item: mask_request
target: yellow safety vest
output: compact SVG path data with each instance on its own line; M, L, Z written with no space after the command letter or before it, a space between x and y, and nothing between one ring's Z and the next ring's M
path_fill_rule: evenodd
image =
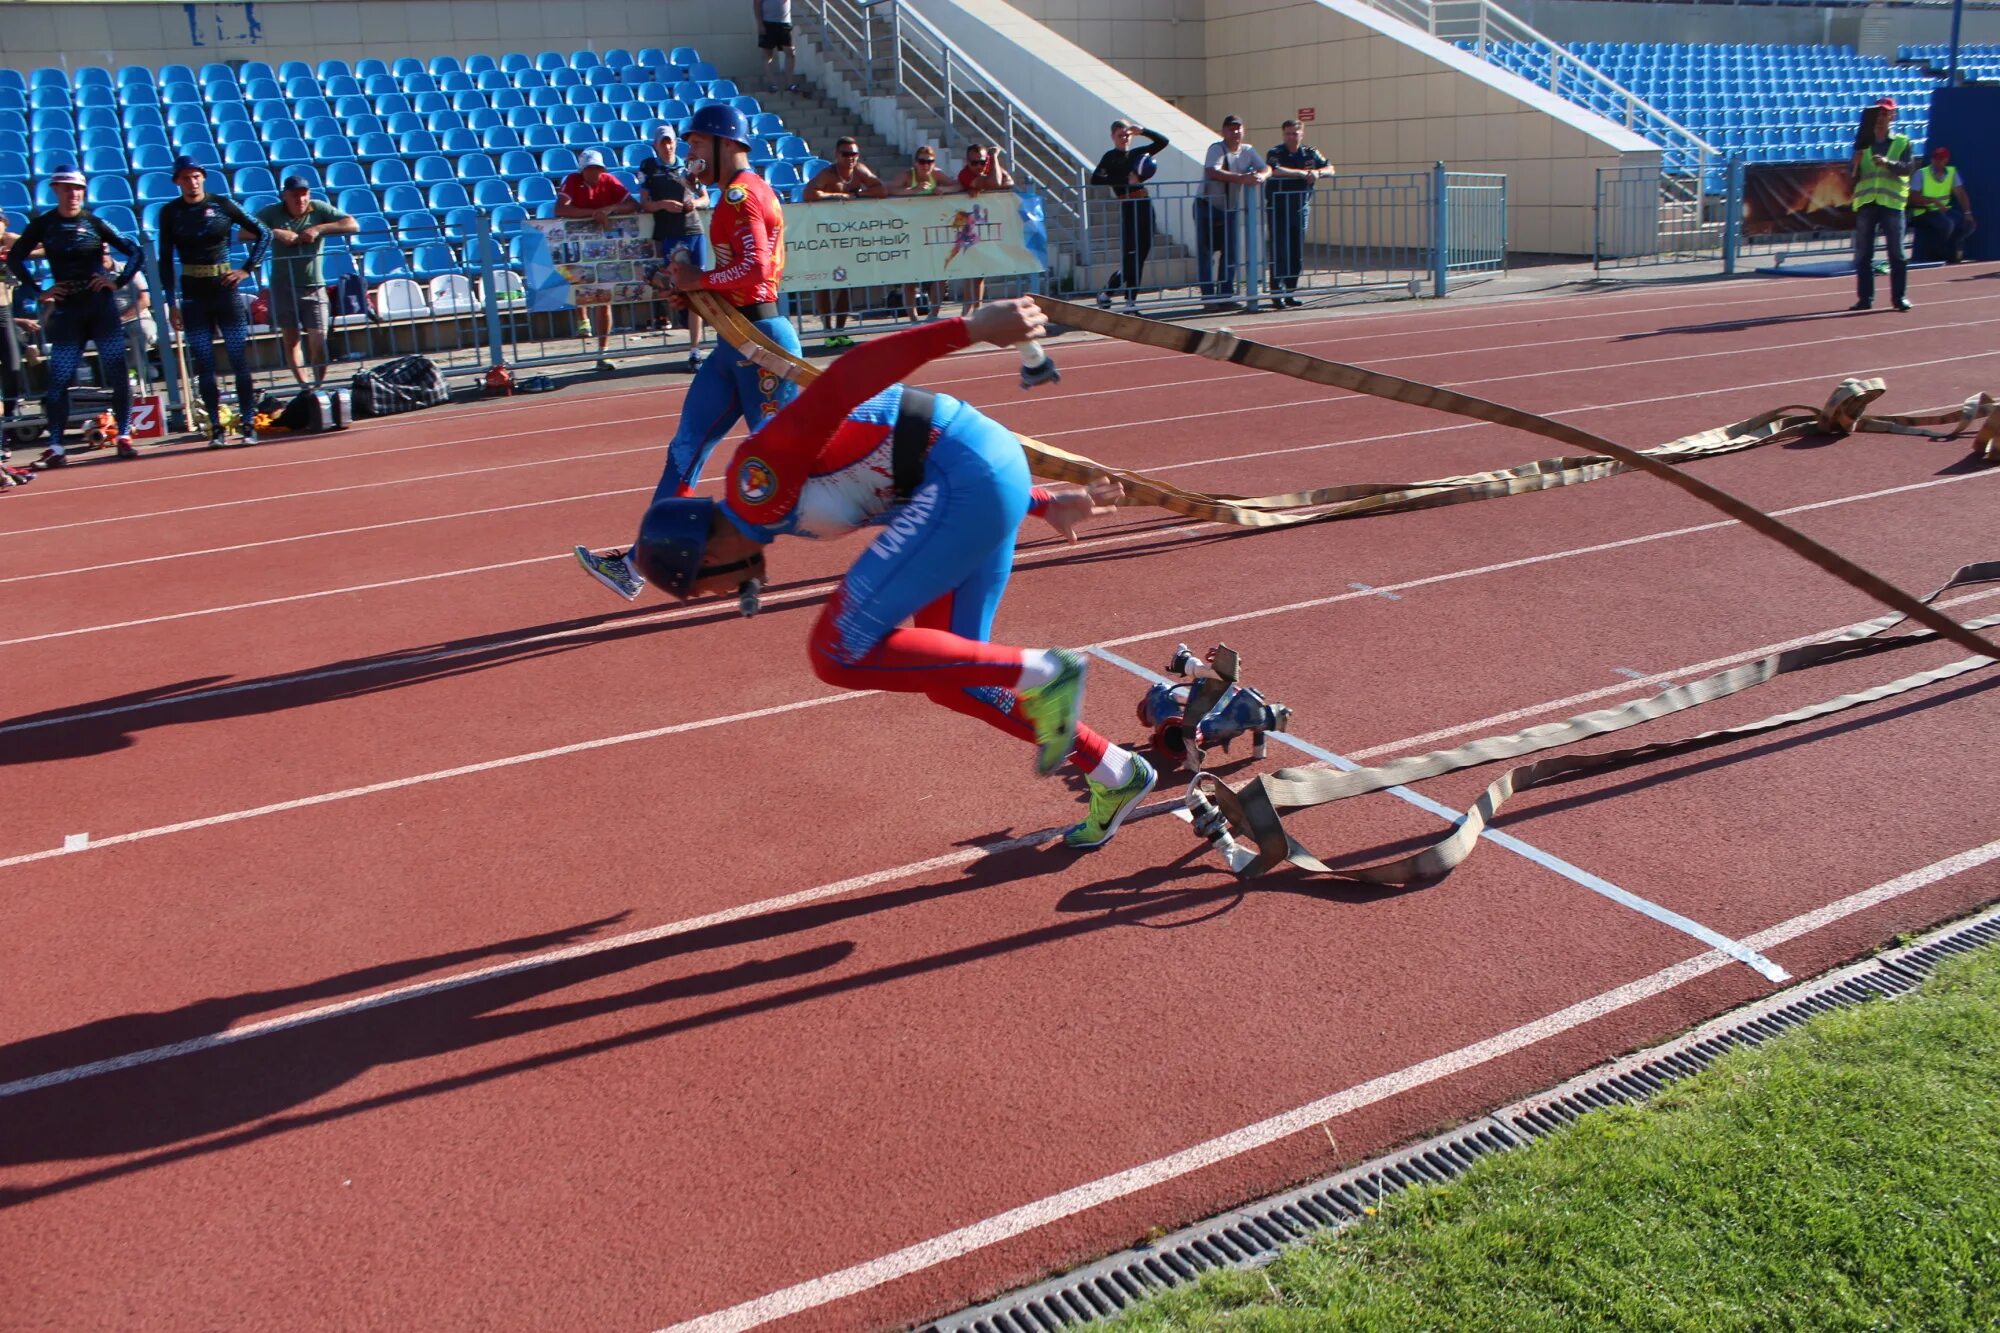
M1909 193L1909 178L1898 175L1877 164L1871 146L1863 147L1864 162L1856 178L1853 205L1857 210L1865 205L1875 204L1900 211L1906 207ZM1909 142L1907 136L1895 135L1889 141L1886 157L1894 161L1906 152Z
M1926 211L1949 207L1958 182L1956 166L1947 166L1942 176L1935 176L1931 167L1927 164L1918 172L1917 181L1919 198Z

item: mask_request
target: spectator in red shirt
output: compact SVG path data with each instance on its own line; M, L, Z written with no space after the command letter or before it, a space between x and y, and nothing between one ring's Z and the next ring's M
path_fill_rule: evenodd
M595 149L581 153L579 170L564 181L559 192L556 210L557 217L580 220L591 219L601 226L607 224L611 216L637 212L637 206L623 182L605 169L603 155ZM605 354L612 321L609 302L586 305L589 320L596 330L599 356L596 369L605 372L616 368Z
M1001 165L997 147L989 148L980 142L967 146L964 165L958 173L959 186L969 195L976 196L982 192L1011 190L1015 188L1014 177ZM964 300L960 317L969 316L975 307L985 300L985 279L981 277L963 280L962 286Z

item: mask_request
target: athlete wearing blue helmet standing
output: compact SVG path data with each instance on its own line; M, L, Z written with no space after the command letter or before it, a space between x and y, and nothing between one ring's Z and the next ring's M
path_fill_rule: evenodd
M767 182L749 167L750 127L746 116L724 103L698 109L686 133L690 175L700 182L721 187L709 224L709 249L715 268L705 272L685 253L676 256L663 275L681 303L680 293L709 290L740 309L774 343L796 356L801 346L795 328L776 306L784 257L782 209ZM754 433L796 395L796 387L725 345L703 363L692 381L654 500L690 495L706 460L727 431L743 418ZM588 573L629 601L637 597L646 582L626 551L600 555L578 545L575 556Z

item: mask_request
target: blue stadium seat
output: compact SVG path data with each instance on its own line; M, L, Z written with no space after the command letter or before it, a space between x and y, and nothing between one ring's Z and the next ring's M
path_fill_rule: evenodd
M358 187L366 187L368 182L365 168L358 162L341 161L328 164L325 170L325 184L330 191Z
M82 151L87 154L93 149L106 148L117 149L122 155L124 148L123 135L119 129L90 126L84 126L79 133L79 141Z
M499 67L503 70L511 73L516 71L533 69L533 62L525 54L517 52L505 54L501 57Z
M380 191L385 213L396 216L426 208L426 201L422 190L417 184L393 184Z
M274 80L266 79L246 80L243 86L244 98L253 104L263 100L284 100L283 88Z
M195 85L197 81L191 67L179 64L170 64L159 67L157 83L161 88L176 84Z
M667 54L662 49L655 47L644 47L637 53L636 62L639 66L654 69L665 67L670 64Z
M562 127L564 145L574 149L595 148L601 141L597 127L579 123Z
M214 135L204 120L175 125L168 130L170 144L178 151L185 151L192 145L206 145L213 149Z
M437 138L427 130L418 130L402 134L398 140L400 154L404 157L413 160L419 157L436 154L439 150Z
M462 72L465 68L456 57L448 54L432 56L426 68L433 76L442 77L448 74ZM469 58L474 60L486 59L490 65L490 58L474 56Z
M558 90L545 87L525 90L527 105L538 108L552 108L563 104L562 93Z
M701 59L699 53L694 47L680 46L672 49L668 57L667 63L675 67L686 69L700 63Z
M441 211L440 224L444 237L462 243L470 240L477 235L479 221L483 214L477 207L463 206Z
M325 95L323 87L317 79L309 77L287 79L284 85L284 96L289 100L296 102L311 98L321 98Z
M298 99L293 102L293 113L295 118L303 123L316 117L333 117L332 105L324 98L313 97Z
M326 98L337 100L344 98L360 98L363 94L360 82L349 76L336 75L331 77L322 77L321 81Z
M148 67L127 65L119 68L116 73L116 83L118 87L139 86L151 86L155 84L155 77Z
M23 182L30 178L28 158L25 153L9 150L0 150L0 180Z
M567 63L561 55L555 52L545 51L537 53L533 67L546 73L551 73L568 68Z
M521 204L532 207L544 204L553 204L556 198L556 193L554 184L547 175L538 175L520 181L516 187L517 198Z
M508 181L518 181L540 174L542 169L535 155L523 148L502 152L498 170L502 178Z
M620 86L612 86L600 90L600 101L607 106L622 108L635 102L636 98L632 88Z
M515 198L514 189L508 181L496 176L478 180L474 183L471 202L484 208L513 202Z
M115 202L100 206L93 204L93 210L100 219L122 235L137 238L139 231L139 225L131 203Z
M449 98L440 93L430 92L416 94L410 98L411 105L418 113L428 116L446 112L454 112Z
M71 86L66 72L60 68L44 67L33 70L28 78L28 88L33 89L48 88L66 90Z
M130 205L135 201L131 183L124 175L108 175L89 177L87 191L87 202L94 209L101 205L114 204Z
M477 89L490 93L510 89L514 86L504 73L496 70L479 73L475 77L475 85Z
M335 205L342 211L356 217L381 213L381 205L374 191L362 186L339 187L335 199Z
M462 91L449 94L449 108L462 114L489 108L489 102L484 94L474 91Z
M493 57L486 54L474 54L466 58L464 65L466 71L476 76L497 70L498 66Z
M687 66L687 78L694 81L706 83L718 80L720 76L716 68L712 63L698 60Z
M384 61L378 58L365 58L357 61L352 72L356 78L364 79L374 76L386 76L389 72L389 67Z
M478 90L479 86L473 76L462 71L454 71L443 75L438 80L438 87L440 91L450 94Z
M620 154L620 161L624 167L635 170L641 167L646 160L653 156L651 146L643 142L633 142L623 145Z
M617 108L601 104L594 104L580 108L584 125L603 126L617 122L619 118Z
M482 134L491 129L507 127L505 117L500 111L487 108L465 113L466 128Z
M397 238L406 245L442 236L441 226L437 217L428 209L421 209L398 217L395 222Z
M35 151L59 150L74 154L77 149L76 137L72 129L65 127L43 127L38 125L33 131L31 139Z
M275 170L282 175L313 168L314 163L312 152L303 141L296 139L274 141L270 146L270 161Z
M772 161L764 169L763 173L768 182L774 187L781 188L804 184L804 178L801 173L798 162L780 159Z
M453 128L445 131L440 137L440 151L446 155L459 155L478 152L481 147L478 135L467 128Z
M89 85L75 89L72 95L72 102L78 108L103 107L115 107L117 103L114 91L108 86Z
M504 126L486 128L480 135L480 146L482 150L492 154L521 147L521 136L515 129Z
M224 145L239 142L257 142L258 137L255 127L246 121L229 121L220 123L216 127L218 141Z
M650 126L657 118L648 103L634 102L618 108L620 119L626 122L642 128Z
M310 142L327 137L347 134L350 139L355 137L342 122L329 115L320 115L301 121L300 137ZM363 130L358 132L365 134L369 131Z
M230 168L268 165L269 158L263 144L253 138L235 140L222 145L223 163Z
M355 154L351 143L345 136L331 136L313 142L313 157L318 162L324 164L342 160L355 160Z
M72 87L78 91L93 87L112 88L113 84L111 72L108 68L94 66L85 66L77 69L72 76Z
M354 141L355 155L362 163L367 164L387 159L397 159L400 150L396 140L384 132L369 132L361 135Z
M174 155L171 149L164 143L142 143L134 146L131 151L131 167L136 172L170 172Z
M691 113L691 109L686 103L676 99L669 98L654 101L653 106L656 116L662 120L678 121L687 118Z
M537 88L545 88L549 86L547 75L537 70L529 69L518 69L510 72L510 79L514 88L519 91L527 92Z
M366 98L358 95L336 97L332 99L332 113L345 122L361 116L372 116L377 114L373 103Z
M597 66L582 71L584 86L598 89L619 86L621 82L620 71L602 66Z
M399 157L389 157L376 160L368 165L369 181L372 186L380 187L411 182L412 178L406 161Z
M427 113L420 113L423 117L425 127L433 133L441 135L450 130L466 128L464 117L459 113L445 108Z
M557 127L540 124L524 126L520 131L524 148L538 150L561 145L561 131Z
M415 111L416 109L411 100L400 93L395 93L374 98L372 103L375 114L386 118L398 113Z
M232 193L240 197L256 192L277 193L277 182L270 170L263 166L246 166L235 170L231 177Z
M504 239L512 236L522 230L528 215L528 210L520 204L499 204L492 208L489 216L492 227L496 235Z
M221 172L224 166L221 154L212 143L197 141L190 141L178 145L180 156L186 156L199 164L211 175Z
M603 63L594 51L584 50L571 52L568 64L571 68L581 70L598 67Z
M202 66L198 74L198 81L205 86L220 85L235 85L237 81L236 71L227 64L212 62Z
M526 97L518 90L509 89L495 91L489 95L490 105L497 110L509 112L527 107Z
M727 101L740 95L739 90L734 82L726 79L713 78L708 81L708 96L717 99Z
M544 112L545 123L560 130L581 123L581 117L576 108L565 106L547 107Z
M463 272L465 267L459 260L450 246L441 240L418 243L412 254L410 264L417 278L426 282L435 277Z
M388 117L383 127L385 131L401 141L404 136L413 133L431 133L423 118L412 112L407 112Z
M119 90L119 104L127 116L135 112L148 112L157 117L160 112L160 101L159 90L150 85L135 85L126 85Z
M299 78L310 78L315 75L312 67L300 60L286 60L279 65L275 77L284 82Z
M584 79L581 72L566 68L551 71L548 75L549 86L561 90L566 90L570 88L584 86Z
M472 201L465 185L456 181L445 181L432 184L426 192L427 203L432 210L440 211L455 207L469 206Z
M791 160L803 160L812 156L810 149L805 140L796 134L785 133L777 136L772 145L776 158Z
M422 61L412 56L399 57L393 64L390 72L398 78L404 78L421 75L428 76L429 72Z
M476 151L467 153L457 159L456 179L466 182L474 182L483 179L497 177L499 173L492 158L485 153Z
M442 181L455 179L455 173L449 160L441 156L431 155L417 158L412 164L412 175L417 184L426 185Z
M251 124L246 107L240 103L220 103L208 107L208 118L210 123L218 127L226 125L237 124L247 126Z
M759 112L751 117L751 129L754 134L767 137L784 134L784 122L777 113L767 112Z
M578 170L576 154L567 147L546 149L541 155L542 169L545 175L557 175L566 176Z
M397 277L408 278L412 276L402 250L398 246L387 245L368 248L361 251L361 270L364 276L371 284Z
M290 104L280 98L251 103L251 122L261 126L274 122L291 123L295 120Z

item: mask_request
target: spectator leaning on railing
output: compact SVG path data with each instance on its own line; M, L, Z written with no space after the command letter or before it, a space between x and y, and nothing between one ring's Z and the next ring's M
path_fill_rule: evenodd
M890 189L892 196L912 197L958 194L963 192L956 181L938 171L934 145L922 144L914 151L911 165ZM909 283L904 285L904 301L913 319L917 317L919 287L927 288L928 311L924 318L934 320L941 317L943 283L934 281L927 283Z
M607 225L611 216L637 212L637 206L622 181L605 169L602 153L593 148L581 153L579 170L565 179L558 194L556 215L561 218L595 221L599 226ZM612 320L609 302L598 302L583 307L597 334L598 359L596 369L607 372L615 369L606 352Z
M256 218L269 229L272 239L269 300L270 315L279 332L289 368L301 387L323 384L328 364L327 348L328 310L322 252L324 236L357 234L358 221L326 201L312 199L310 182L296 174L283 180L281 201L259 211Z
M706 241L697 215L710 204L708 192L677 159L678 145L674 126L665 122L656 127L653 140L654 153L639 165L642 198L638 208L651 216L653 238L658 244L661 261L670 261L676 248L687 248L697 263L706 266ZM690 339L687 368L698 370L703 360L700 348L703 326L699 316L690 309L669 309L668 323L688 329Z
M871 169L861 162L858 141L850 137L843 137L836 141L834 162L813 176L803 188L802 202L815 202L887 197L888 187ZM843 289L834 291L820 290L815 297L816 312L821 319L823 330L839 330L845 328L849 306L849 291ZM832 331L825 341L828 348L852 346L852 339Z
M1289 118L1281 126L1283 141L1265 156L1271 177L1264 188L1269 216L1272 290L1277 305L1298 309L1302 304L1295 296L1303 266L1304 244L1316 182L1336 173L1323 155L1303 142L1303 125Z
M1194 206L1198 278L1203 295L1210 304L1226 304L1233 297L1241 231L1248 224L1244 214L1248 187L1262 183L1271 173L1258 152L1244 143L1244 125L1238 116L1228 115L1221 121L1222 138L1210 146L1205 157L1203 189ZM1211 263L1219 252L1220 266Z
M975 142L967 146L964 164L958 174L959 187L969 195L976 196L984 192L1011 191L1014 187L1014 179L1001 164L998 148ZM962 279L961 290L964 300L960 317L969 316L975 307L985 300L985 281L983 277Z
M1093 171L1090 184L1109 188L1118 200L1121 236L1121 267L1111 277L1097 299L1101 308L1110 306L1114 290L1124 289L1127 310L1137 310L1137 294L1153 241L1154 219L1145 183L1156 171L1156 155L1170 146L1168 138L1121 118L1113 121L1109 130L1114 147L1103 155ZM1145 145L1135 151L1132 146L1134 134L1145 136Z

